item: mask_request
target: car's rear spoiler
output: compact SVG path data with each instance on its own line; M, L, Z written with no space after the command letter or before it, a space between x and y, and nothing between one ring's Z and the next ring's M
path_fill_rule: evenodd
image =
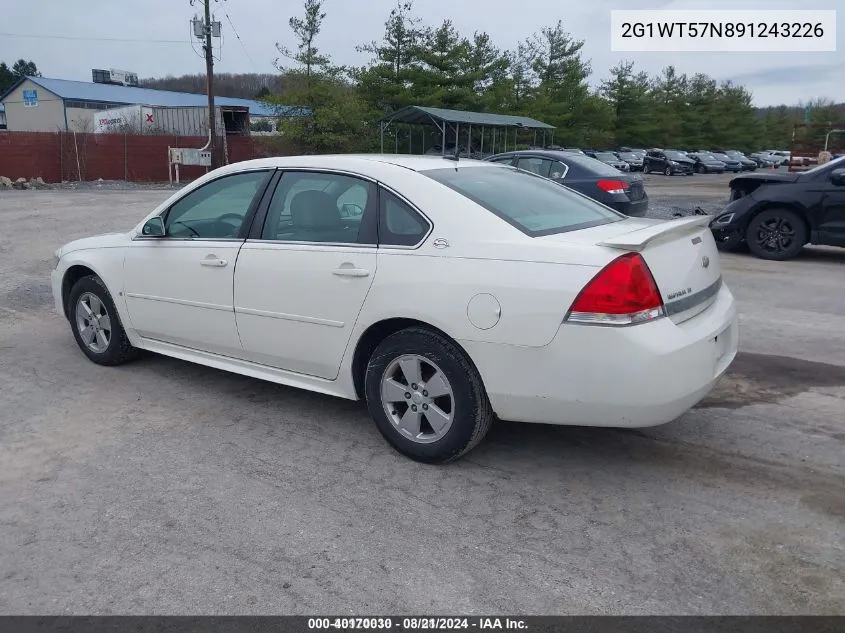
M675 219L615 236L598 243L601 246L632 251L641 251L650 243L657 239L663 240L668 238L690 233L699 227L708 225L712 218L708 215Z

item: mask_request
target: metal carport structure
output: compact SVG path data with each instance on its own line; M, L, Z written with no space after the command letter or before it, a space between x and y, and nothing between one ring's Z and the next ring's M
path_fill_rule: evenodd
M492 153L496 152L497 132L501 131L501 138L506 152L507 148L509 130L514 130L513 147L517 144L519 130L534 130L534 145L537 145L537 131L543 132L542 142L545 147L547 131L552 133L549 142L553 142L555 127L551 125L529 117L464 111L421 106L407 106L379 120L381 148L383 154L385 132L394 124L434 126L442 133L441 152L445 154L447 143L447 131L451 128L454 132L455 147L460 148L461 125L467 126L467 153L472 151L473 126L481 130L479 153L483 155L485 131L492 128ZM409 133L409 153L413 152L413 135ZM425 143L423 143L423 153L425 150ZM398 152L398 137L396 151Z

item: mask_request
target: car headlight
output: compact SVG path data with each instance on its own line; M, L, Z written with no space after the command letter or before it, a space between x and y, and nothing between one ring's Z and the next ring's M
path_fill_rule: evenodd
M717 217L714 221L713 219L712 225L724 225L729 224L733 221L735 213L728 213Z
M58 250L54 252L52 259L52 269L54 270L57 268L61 258L61 252L62 251Z
M671 165L676 165L676 167L679 163L676 161L673 160L671 161L670 162Z

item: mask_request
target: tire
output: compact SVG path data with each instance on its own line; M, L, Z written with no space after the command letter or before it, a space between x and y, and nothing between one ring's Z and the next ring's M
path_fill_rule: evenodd
M138 357L139 351L131 345L123 327L114 303L105 285L99 277L91 275L77 281L71 290L68 300L68 316L74 337L82 352L94 363L107 366L117 366ZM85 339L92 332L86 324L91 324L90 314L106 315L107 321L101 316L96 321L93 339L87 343Z
M674 172L673 171L671 167L672 166L668 166L664 169L663 174L666 176L672 176Z
M642 169L642 171L644 175L650 173L650 171L648 168L648 166L644 162Z
M706 169L705 168L702 164L699 164L695 166L695 170L698 174L702 174L706 173Z
M745 240L751 253L759 258L768 260L783 261L794 258L808 241L807 227L803 219L796 213L787 209L766 209L755 216L751 221L746 230Z
M365 377L365 392L368 409L379 431L397 451L416 461L432 464L450 462L468 453L484 438L492 423L494 415L480 376L468 358L455 344L436 332L420 327L411 327L393 334L380 343L369 360ZM424 386L435 386L438 393L448 391L448 396L430 397ZM414 375L419 369L422 380L414 390ZM422 408L432 412L437 409L439 415L430 417ZM401 426L408 415L408 429L403 430ZM410 378L406 377L404 367L411 367ZM442 427L445 412L451 418ZM445 381L438 379L437 372Z

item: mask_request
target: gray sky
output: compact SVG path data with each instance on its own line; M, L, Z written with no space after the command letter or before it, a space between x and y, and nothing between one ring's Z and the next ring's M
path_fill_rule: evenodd
M757 105L792 103L821 96L845 102L845 48L842 34L845 30L845 1L835 0L415 0L416 12L429 25L450 17L461 32L487 31L499 47L509 48L533 32L562 19L567 30L585 41L585 56L591 59L594 72L591 82L596 85L612 65L624 58L633 59L639 68L653 73L671 62L683 73L705 72L719 79L732 79L752 89ZM34 60L45 77L91 81L91 68L116 68L133 71L144 77L204 72L204 62L190 50L189 20L198 7L191 7L188 0L0 0L0 60L10 63L20 57ZM615 53L610 50L610 9L712 9L721 7L736 9L837 9L838 52L824 53ZM225 72L274 72L275 41L291 44L288 17L301 12L302 0L227 0L214 4L217 17L223 24L225 38L217 70ZM318 46L340 64L362 64L368 57L355 52L355 45L381 37L384 21L396 0L325 0L326 17ZM139 40L178 40L186 43L116 42L12 37L3 33L82 38L119 38ZM226 14L230 17L244 45L236 39Z

